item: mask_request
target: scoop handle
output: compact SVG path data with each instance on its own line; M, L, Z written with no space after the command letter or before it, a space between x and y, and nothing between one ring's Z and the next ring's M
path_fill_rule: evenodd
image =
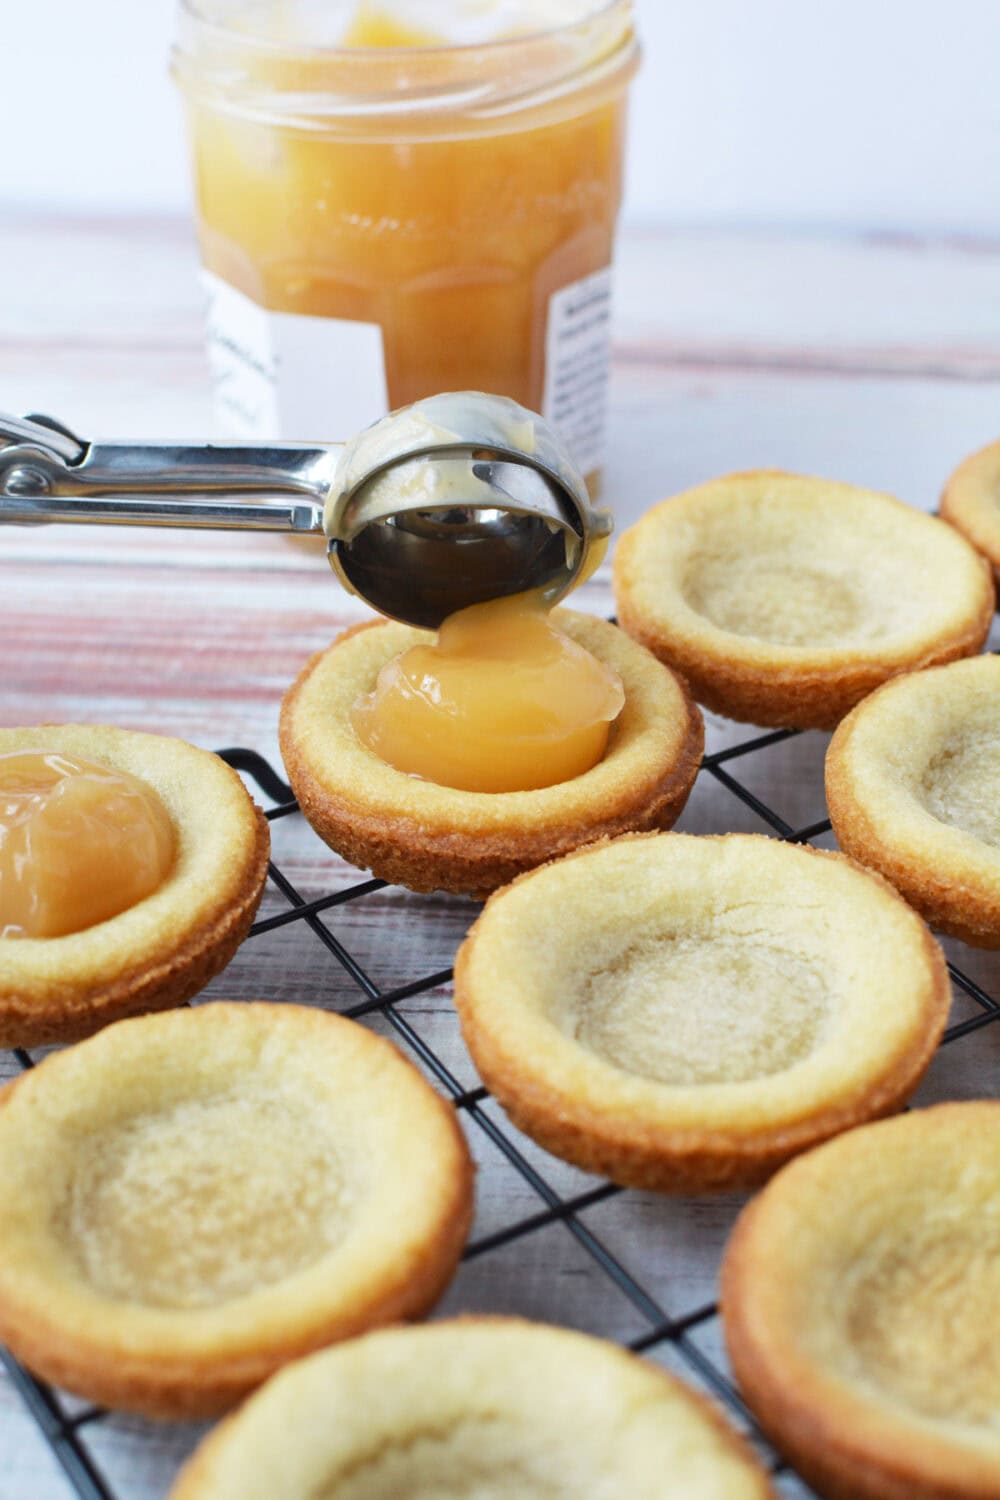
M76 457L43 426L12 418L19 425L16 434L5 428L13 440L0 447L0 523L62 522L312 533L323 533L323 505L332 482L338 448L277 443L257 448L232 445L179 446L166 444L81 443ZM0 439L4 435L6 419L0 417Z
M137 495L127 500L80 498L54 498L46 496L0 496L0 524L24 524L57 523L120 525L311 534L323 535L322 510L318 505L289 505L281 503L242 504L228 501L165 500Z

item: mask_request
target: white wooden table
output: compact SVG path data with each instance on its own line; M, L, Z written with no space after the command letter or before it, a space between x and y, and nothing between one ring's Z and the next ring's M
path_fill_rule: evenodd
M870 484L929 509L953 463L1000 429L1000 245L681 234L627 238L621 246L609 496L624 526L658 497L734 467L786 467ZM277 702L305 657L363 611L337 591L322 560L283 540L61 528L0 531L0 619L3 647L0 724L89 719L172 733L209 747L249 745L277 763ZM167 220L12 218L0 223L0 261L7 293L0 305L0 410L47 410L89 437L197 438L210 432L192 237L186 224ZM604 1196L595 1181L553 1160L510 1130L510 1138L564 1202L594 1192L568 1226L558 1219L465 1262L443 1308L520 1312L631 1341L713 1298L719 1256L740 1200L670 1201L632 1192ZM475 908L466 903L387 890L331 912L328 922L384 990L447 967ZM361 997L312 933L298 922L254 938L209 990L214 996L280 998L347 1008ZM119 1500L157 1500L197 1431L112 1417L82 1429L90 1451ZM823 819L822 735L809 733L729 766L796 830ZM73 1493L15 1393L0 1380L0 1500L59 1500ZM544 1211L543 1202L464 1112L480 1171L474 1244ZM919 1100L997 1093L1000 1027L988 1026L956 1041L936 1059ZM294 816L274 824L275 859L308 898L357 881ZM477 1085L443 986L399 1005L398 1012L444 1060L464 1090ZM697 832L768 827L706 772L679 826ZM723 1361L717 1319L694 1324L686 1356L662 1341L649 1352L698 1384L697 1359ZM594 1235L657 1305L651 1308L610 1281L589 1251ZM975 955L953 944L948 949L971 976L1000 995L1000 955ZM753 731L712 721L709 749L746 740ZM600 574L579 602L598 613L611 608L606 577ZM271 890L263 915L281 912L285 898ZM976 1006L959 996L955 1018L973 1017ZM496 1105L484 1103L485 1118L505 1126ZM783 1494L806 1493L786 1474ZM394 1035L378 1014L368 1022Z

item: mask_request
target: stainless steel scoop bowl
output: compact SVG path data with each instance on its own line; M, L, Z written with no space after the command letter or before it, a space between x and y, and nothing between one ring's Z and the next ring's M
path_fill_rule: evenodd
M530 589L557 600L579 579L593 544L611 531L610 513L592 507L582 478L561 441L543 419L507 399L473 392L434 396L388 415L345 445L189 446L84 442L49 417L0 418L0 523L64 522L257 530L326 535L331 567L345 585L386 615L431 629L461 607Z

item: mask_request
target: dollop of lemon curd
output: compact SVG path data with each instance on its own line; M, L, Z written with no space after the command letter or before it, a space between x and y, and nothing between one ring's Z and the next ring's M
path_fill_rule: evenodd
M349 47L366 48L390 48L431 47L445 44L444 38L395 18L378 5L367 0L361 0L340 45Z
M154 892L170 872L176 856L175 832L169 815L155 791L131 774L63 753L41 750L0 755L0 938L48 938L78 932L118 914Z
M338 44L343 47L366 48L434 48L515 38L565 22L565 5L553 0L446 0L371 0L358 0Z
M612 724L624 705L624 690L617 674L556 626L536 594L522 594L462 609L442 623L436 642L415 646L388 663L379 674L374 692L356 701L351 719L358 737L374 753L400 771L456 789L491 793L538 789L572 779L592 768L604 756Z

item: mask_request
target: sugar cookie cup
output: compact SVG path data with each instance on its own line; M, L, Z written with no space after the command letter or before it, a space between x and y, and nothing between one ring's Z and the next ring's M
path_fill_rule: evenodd
M266 880L270 845L268 825L235 772L215 755L176 739L96 725L48 725L32 728L0 729L0 755L35 751L60 752L130 773L156 792L172 823L177 851L171 872L157 890L121 913L86 929L58 937L0 939L0 1047L27 1047L78 1040L112 1021L135 1014L185 1004L227 965L251 926Z
M995 578L1000 582L1000 442L996 442L967 457L950 476L941 498L940 516L959 531L966 539L992 566Z
M523 877L491 898L457 955L455 997L464 1035L479 1073L519 1128L557 1156L623 1184L663 1191L693 1192L756 1185L792 1155L846 1128L899 1107L923 1077L945 1024L950 995L944 958L922 922L886 883L840 856L755 835L695 836L671 834L620 839L592 847Z
M317 1010L288 1005L227 1003L125 1020L73 1048L53 1054L0 1093L0 1338L35 1374L93 1401L157 1417L205 1417L229 1408L285 1363L324 1345L428 1310L451 1278L467 1233L472 1210L472 1168L454 1113L392 1045L354 1022Z
M832 739L826 758L826 796L833 826L841 846L856 859L884 875L933 926L978 947L1000 948L1000 657L988 655L899 678L869 697L846 718Z
M622 628L686 678L698 702L729 717L757 724L806 728L832 727L858 701L893 675L972 654L982 646L991 624L995 597L988 567L952 528L887 496L845 484L773 472L735 474L685 492L653 508L619 539L614 566L614 590Z
M997 1423L997 1391L1000 1378L1000 1102L945 1104L851 1131L788 1165L744 1210L726 1252L722 1277L722 1313L730 1356L746 1400L778 1447L819 1493L834 1500L995 1500L1000 1491L1000 1430Z
M310 661L284 699L280 729L281 748L290 781L304 813L321 838L353 864L413 889L484 895L523 872L569 850L611 834L672 826L681 812L700 766L704 740L701 716L681 680L609 623L570 611L556 611L555 623L620 674L625 690L625 706L613 726L605 757L586 774L541 790L497 793L459 791L406 775L380 759L359 740L350 722L351 705L373 688L380 668L410 646L431 636L406 625L385 621L351 630Z
M277 1377L206 1439L182 1472L169 1500L380 1500L390 1497L474 1496L482 1500L696 1500L768 1500L774 1493L752 1452L706 1401L661 1370L604 1341L566 1330L512 1319L476 1318L375 1333L296 1364Z

